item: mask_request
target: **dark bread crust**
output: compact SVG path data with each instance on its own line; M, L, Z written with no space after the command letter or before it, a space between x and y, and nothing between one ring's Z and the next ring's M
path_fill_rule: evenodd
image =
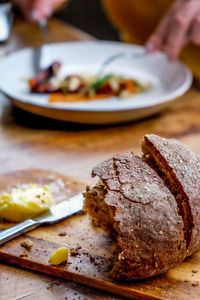
M190 255L200 247L200 161L199 157L188 148L188 147L174 139L167 139L151 134L144 136L143 149L144 153L151 156L150 161L153 159L157 169L164 181L175 197L179 206L179 212L183 218L185 230L185 238L187 243L188 255Z
M104 201L106 206L112 210L113 225L115 232L117 255L111 274L114 279L139 279L154 276L163 273L170 268L183 261L186 256L186 245L184 237L183 221L178 212L177 204L173 196L163 182L156 172L137 156L132 153L123 153L125 154L115 156L111 159L104 162L93 169L92 176L99 176L106 190ZM91 198L87 198L87 192L85 198L87 210L94 217L94 213L90 207ZM101 227L102 218L95 220Z

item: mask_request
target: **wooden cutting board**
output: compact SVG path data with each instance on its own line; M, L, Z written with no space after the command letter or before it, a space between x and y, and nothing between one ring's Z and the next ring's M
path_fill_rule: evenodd
M9 242L0 247L0 259L4 262L8 262L16 265L63 278L74 281L133 299L178 299L182 300L187 299L200 299L200 252L197 252L183 263L172 269L164 275L152 279L141 281L133 281L129 283L115 282L109 277L109 271L112 259L112 239L103 231L92 224L91 219L86 215L80 213L57 224L49 226L43 226ZM49 184L54 196L55 202L57 203L85 189L85 184L73 180L50 171L34 170L25 170L8 174L0 175L0 194L4 191L21 184L34 183ZM57 248L65 245L71 252L67 263L55 267L50 265L48 261L50 256ZM24 249L20 244L27 238L32 241L33 245L30 251L27 251L27 256L24 256ZM0 229L6 228L12 225L11 223L1 222Z

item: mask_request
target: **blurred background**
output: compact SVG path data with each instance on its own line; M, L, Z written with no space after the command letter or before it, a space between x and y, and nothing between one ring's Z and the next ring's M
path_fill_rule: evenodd
M107 17L102 7L100 0L71 0L61 11L61 9L55 13L55 17L60 19L73 25L89 33L95 37L99 39L112 40L119 40L118 33Z
M178 59L188 66L193 73L199 87L200 77L200 69L198 61L199 55L200 33L200 24L199 19L200 9L194 5L192 1L187 3L181 0L165 0L161 1L155 0L151 3L147 0L136 1L130 0L117 1L113 0L12 0L8 1L4 0L0 0L0 4L5 2L14 4L16 15L20 15L20 8L23 13L20 18L23 20L24 16L30 21L34 21L44 31L48 31L47 22L53 12L53 17L58 19L67 24L68 23L81 30L100 40L122 41L135 44L145 45L148 53L152 53L158 50L164 51L170 59L174 60ZM176 17L180 15L184 7L188 10L186 4L190 5L188 15L189 20L176 27ZM65 41L65 35L60 33L58 29L56 35L60 41ZM30 24L26 21L23 26L25 31L27 27L27 32L32 31ZM47 38L42 42L48 43ZM159 30L163 33L159 37ZM46 21L46 30L44 24ZM57 26L54 23L53 27Z

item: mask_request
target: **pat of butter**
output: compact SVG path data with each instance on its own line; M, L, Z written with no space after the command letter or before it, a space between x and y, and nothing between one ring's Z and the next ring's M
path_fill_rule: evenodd
M67 261L68 259L69 250L67 248L61 247L63 248L59 248L52 254L51 255L49 259L50 264L54 265L58 265L62 263L63 262Z
M51 207L53 201L51 192L49 186L43 186L41 187L34 184L30 184L28 188L24 189L17 188L13 188L10 193L5 193L0 196L0 219L4 219L9 221L18 222L22 221L26 219L31 218L47 210Z

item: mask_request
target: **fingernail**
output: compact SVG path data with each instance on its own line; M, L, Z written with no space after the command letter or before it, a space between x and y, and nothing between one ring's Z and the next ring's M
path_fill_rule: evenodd
M146 45L146 49L148 53L152 53L156 51L157 50L155 44L151 42L148 42Z
M39 14L37 10L32 10L30 14L30 19L33 21L38 20L38 18Z

